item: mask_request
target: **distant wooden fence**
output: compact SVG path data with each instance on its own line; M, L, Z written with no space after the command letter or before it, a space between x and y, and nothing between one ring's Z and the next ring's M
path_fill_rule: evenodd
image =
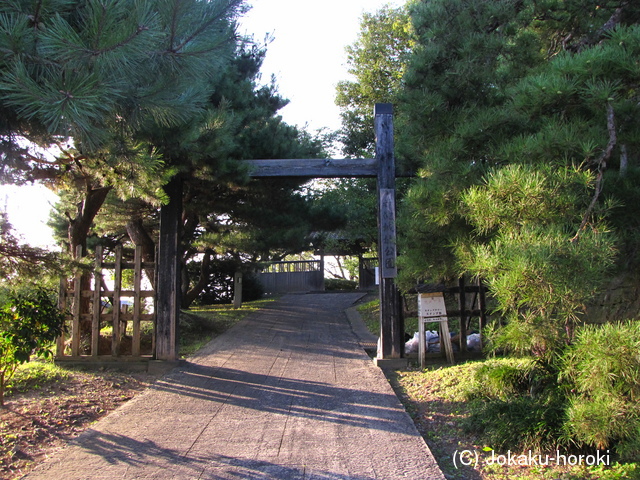
M57 360L96 359L100 357L136 358L151 357L155 350L155 313L144 313L145 299L154 297L154 290L143 290L143 270L149 271L155 269L155 263L142 262L142 251L140 247L135 249L133 261L126 259L121 245L115 248L115 261L104 262L102 246L97 246L96 250L93 273L79 271L73 280L62 279L59 298L60 308L71 313L67 320L67 333L58 339L56 356ZM133 290L123 290L123 274L124 270L133 270ZM108 290L104 277L105 271L113 271L113 290ZM107 326L111 326L111 332L100 333ZM82 289L83 284L88 288Z
M275 262L264 269L258 274L258 278L266 294L275 293L285 293L320 290L324 289L324 273L321 266L322 262L318 260L310 260L308 261L295 261Z

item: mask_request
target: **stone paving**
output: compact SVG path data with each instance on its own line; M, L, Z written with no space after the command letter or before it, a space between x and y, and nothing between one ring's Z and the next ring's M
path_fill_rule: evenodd
M100 421L71 444L25 477L30 480L119 479L285 479L348 480L445 479L432 455L382 373L361 348L344 311L362 296L357 293L286 295L268 308L250 316L210 343L187 363L162 378L152 387Z

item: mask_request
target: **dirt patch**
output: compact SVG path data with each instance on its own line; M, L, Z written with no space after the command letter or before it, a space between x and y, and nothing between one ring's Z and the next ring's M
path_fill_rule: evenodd
M115 371L89 372L71 371L69 377L63 380L48 383L26 393L8 397L4 409L0 409L0 480L10 480L18 478L25 474L55 451L63 447L71 439L76 437L94 422L141 392L158 377L147 374L129 374Z

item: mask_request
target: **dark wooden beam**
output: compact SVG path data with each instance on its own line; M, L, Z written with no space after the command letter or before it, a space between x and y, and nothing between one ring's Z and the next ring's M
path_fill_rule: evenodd
M271 160L244 160L243 163L248 166L250 176L255 178L270 177L296 177L319 178L360 177L377 177L377 163L375 159L273 159Z
M179 311L180 307L181 283L179 246L182 211L182 195L183 191L182 180L175 176L164 188L169 198L169 204L161 206L160 215L160 232L158 248L156 287L156 300L155 357L159 360L175 361L178 357L177 343Z

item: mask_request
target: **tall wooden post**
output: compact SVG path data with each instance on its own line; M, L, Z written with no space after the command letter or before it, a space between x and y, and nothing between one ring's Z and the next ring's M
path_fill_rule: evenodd
M178 359L177 342L181 287L179 250L180 228L182 213L182 179L174 178L165 186L165 190L170 200L168 204L161 207L160 216L160 231L158 249L156 291L156 326L155 330L156 342L156 359L173 361Z
M233 304L234 308L241 308L242 304L242 284L243 276L242 272L237 271L234 275L234 279L233 283L234 287Z
M378 250L380 279L379 283L380 303L380 334L378 351L377 355L378 359L391 359L402 358L404 354L404 320L402 314L399 292L395 284L397 273L396 257L397 255L395 218L396 214L395 195L395 169L393 123L393 108L391 104L376 104L374 111L374 123L376 143L376 159L378 167L377 177L379 238Z

